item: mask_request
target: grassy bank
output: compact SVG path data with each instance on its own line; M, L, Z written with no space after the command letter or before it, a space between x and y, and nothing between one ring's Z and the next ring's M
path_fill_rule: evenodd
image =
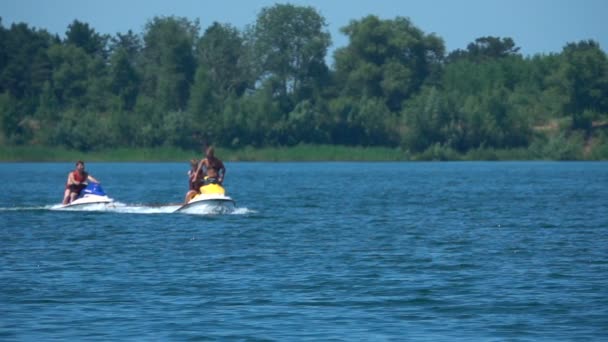
M397 148L386 148L376 147L372 148L320 145L300 145L292 147L268 148L258 148L248 147L240 149L216 148L216 155L225 161L430 161L434 160L449 161L496 160L608 160L608 145L596 146L593 150L585 151L583 144L555 143L550 141L543 144L534 144L528 148L506 150L486 149L476 149L463 154L440 145L433 146L422 153L412 154ZM200 158L202 154L201 150L187 151L175 148L123 148L86 152L56 148L36 146L20 146L14 147L0 146L0 161L9 162L72 162L77 160L115 162L182 162L194 158Z
M408 159L405 153L398 149L374 147L374 148L355 147L320 145L299 145L292 147L268 148L256 148L248 147L236 150L228 149L219 149L215 154L224 156L224 159L232 161L402 161Z
M58 148L35 146L20 146L14 147L0 146L0 161L27 162L70 162L78 160L116 162L159 162L186 161L192 158L200 158L202 154L201 150L186 151L175 148L124 148L86 152ZM216 155L226 161L392 161L407 160L406 155L398 149L384 148L367 148L357 147L300 145L295 147L275 148L257 148L249 147L237 149L216 148Z
M78 160L83 160L89 162L94 161L117 162L126 162L177 161L181 161L188 160L195 155L195 151L184 151L180 149L172 148L140 148L136 149L124 148L86 152L53 147L31 146L20 146L14 147L0 146L0 161L33 162L72 162Z

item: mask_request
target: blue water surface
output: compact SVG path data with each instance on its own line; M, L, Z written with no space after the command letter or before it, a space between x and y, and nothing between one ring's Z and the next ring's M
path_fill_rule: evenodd
M0 340L255 340L494 341L607 341L608 337L608 162L333 163L227 163L226 189L237 202L237 212L221 215L195 215L171 213L187 192L187 163L87 163L87 170L101 182L107 193L120 207L86 211L56 211L72 163L0 163Z

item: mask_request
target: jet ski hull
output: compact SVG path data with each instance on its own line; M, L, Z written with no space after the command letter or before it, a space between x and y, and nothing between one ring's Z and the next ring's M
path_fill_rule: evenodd
M96 183L89 183L86 188L82 190L80 196L73 201L65 205L62 205L61 208L84 208L90 206L96 206L100 204L105 204L112 203L114 200L108 197L105 192L102 188L100 184Z
M88 206L92 206L102 204L108 204L113 202L113 199L106 196L90 195L86 195L82 197L75 200L68 204L62 206L61 208L84 208Z
M177 209L176 212L180 212L198 214L203 214L216 213L220 214L232 212L236 207L236 204L234 200L228 196L215 194L217 195L198 195L186 204Z

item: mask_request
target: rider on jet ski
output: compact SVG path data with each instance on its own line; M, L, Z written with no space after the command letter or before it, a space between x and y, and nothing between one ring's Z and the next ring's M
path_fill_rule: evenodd
M225 176L226 170L224 165L221 160L214 156L214 149L212 145L206 149L206 158L200 161L196 172L202 170L205 175L205 184L222 184Z
M85 171L85 166L83 161L79 160L76 164L76 170L72 171L68 175L65 192L64 193L63 204L67 204L73 201L78 197L80 193L87 185L87 181L95 182L96 183L101 183Z

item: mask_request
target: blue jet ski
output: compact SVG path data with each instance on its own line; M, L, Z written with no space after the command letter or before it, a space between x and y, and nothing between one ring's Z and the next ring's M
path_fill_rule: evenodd
M81 207L92 205L113 203L114 199L108 197L103 189L99 183L94 183L92 182L87 184L87 187L81 191L78 197L73 201L68 204L62 206L62 208Z

